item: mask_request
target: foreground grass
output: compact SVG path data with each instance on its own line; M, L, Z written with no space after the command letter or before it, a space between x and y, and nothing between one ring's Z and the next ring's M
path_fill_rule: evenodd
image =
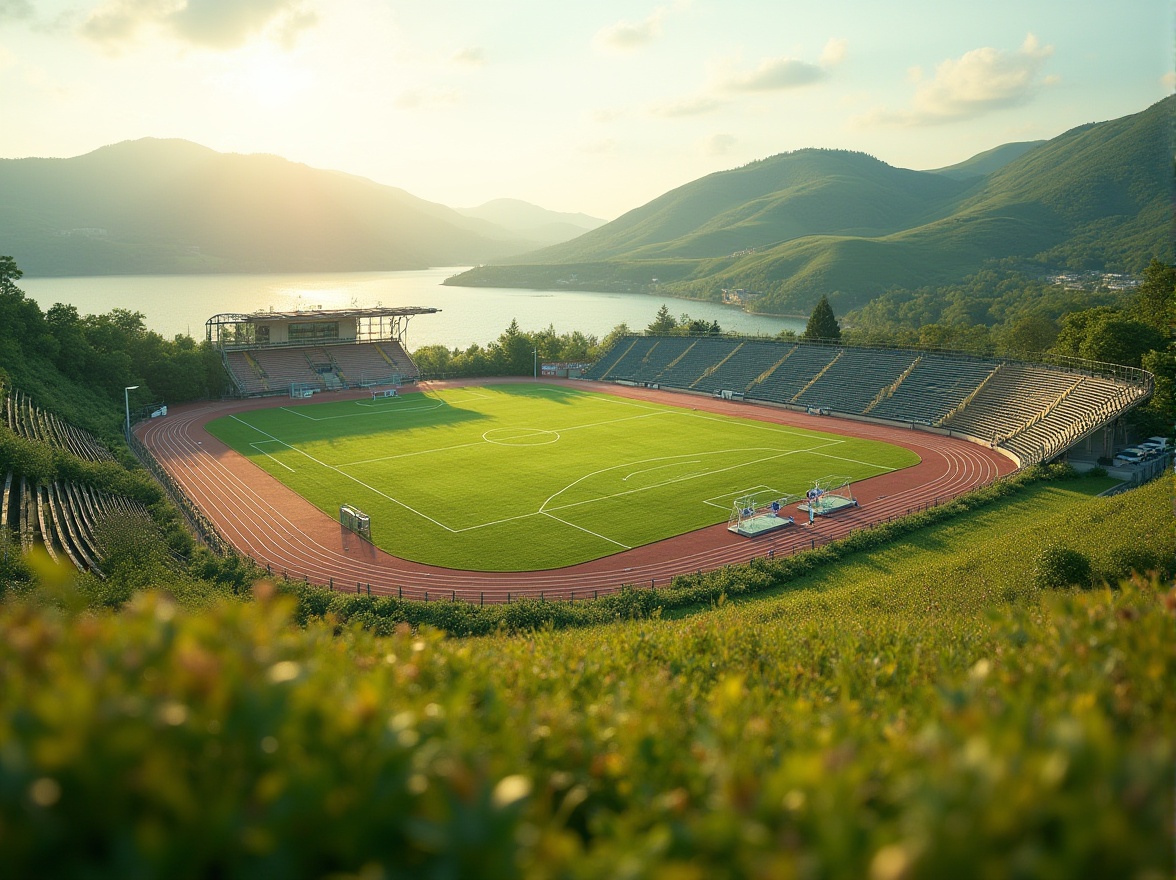
M913 578L919 559L892 560L768 598L674 621L652 619L567 631L461 640L405 627L387 637L330 620L291 626L292 604L278 596L190 613L159 597L143 596L118 616L79 614L15 601L0 609L0 854L15 876L721 877L1165 877L1171 872L1176 589L1141 580L1113 589L1041 591L1010 558L1024 554L1022 512L972 525L976 553L940 550L940 566ZM1147 549L1171 534L1171 482L1124 495L1106 508L1065 490L1032 501L1055 505L1044 528L1069 515L1093 525L1070 533L1070 547L1095 559L1110 534Z

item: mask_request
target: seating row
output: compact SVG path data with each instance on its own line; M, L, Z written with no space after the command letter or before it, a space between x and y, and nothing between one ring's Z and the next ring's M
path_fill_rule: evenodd
M108 448L90 432L75 426L32 403L31 399L17 388L4 397L4 424L19 436L65 450L84 460L95 462L113 461L114 457Z
M1143 387L1054 368L984 358L907 350L823 345L783 340L747 340L723 337L623 336L586 374L586 378L667 387L711 393L736 392L751 400L942 427L1009 449L1027 463L1053 457L1085 434L1136 404L1147 392Z
M419 369L397 341L385 341L378 343L345 343L293 348L266 348L225 351L224 363L239 390L246 395L253 395L284 392L296 383L325 390L390 383L397 375L404 381L419 378Z

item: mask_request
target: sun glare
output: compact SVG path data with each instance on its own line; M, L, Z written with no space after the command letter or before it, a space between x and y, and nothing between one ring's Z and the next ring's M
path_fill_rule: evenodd
M290 55L268 48L243 53L237 65L221 79L230 88L265 108L278 109L290 106L309 85L311 78L310 72L297 64L295 59Z

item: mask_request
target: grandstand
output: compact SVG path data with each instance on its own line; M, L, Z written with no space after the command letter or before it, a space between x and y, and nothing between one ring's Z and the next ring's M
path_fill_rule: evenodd
M114 548L111 543L119 533L133 537L156 527L147 509L140 503L80 482L65 480L39 482L10 469L0 476L0 548L18 545L23 553L38 545L55 561L72 564L80 570L102 576L102 561ZM3 423L15 434L25 440L51 447L88 462L113 462L114 457L106 446L93 435L36 406L21 390L13 390L3 398Z
M227 371L241 397L292 393L292 388L306 394L321 391L389 385L415 381L420 373L405 349L408 320L417 315L434 313L440 310L421 306L332 310L266 311L249 314L221 313L206 321L206 338L220 350Z
M584 378L729 396L787 407L900 424L964 436L997 448L1023 465L1051 460L1151 396L1154 378L1143 370L1069 359L1038 363L930 351L722 337L624 336L587 371Z

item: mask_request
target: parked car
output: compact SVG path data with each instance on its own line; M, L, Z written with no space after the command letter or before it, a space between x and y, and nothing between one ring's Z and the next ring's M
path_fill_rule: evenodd
M1168 437L1157 436L1153 436L1137 445L1141 447L1145 447L1153 449L1159 452L1164 452L1168 450L1170 443Z
M1114 460L1115 464L1137 464L1143 462L1147 456L1145 452L1141 449L1132 447L1120 451L1116 455Z

